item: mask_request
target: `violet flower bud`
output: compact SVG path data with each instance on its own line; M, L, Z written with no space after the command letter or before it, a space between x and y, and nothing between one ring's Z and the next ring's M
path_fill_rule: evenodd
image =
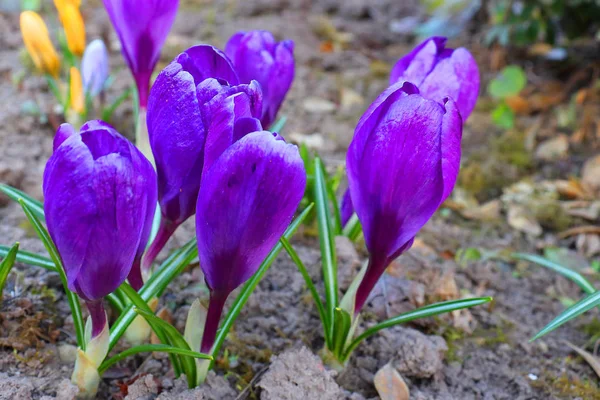
M463 120L465 122L475 106L479 91L480 81L479 71L475 60L469 51L465 48L449 49L445 48L447 37L431 37L420 44L410 53L398 60L390 73L390 85L400 81L409 81L418 87L421 95L426 98L441 102L444 98L449 97L455 101Z
M259 81L263 94L263 106L261 122L264 127L269 127L275 120L278 111L292 83L294 76L294 42L290 40L285 40L281 42L276 42L272 34L267 31L252 31L248 32L238 32L231 37L225 48L225 52L232 61L240 78L242 83L248 83L252 80Z
M416 234L430 218L452 191L459 171L461 149L462 121L456 105L451 99L444 100L442 104L424 98L412 83L400 82L390 87L379 96L360 119L347 154L347 162L350 196L359 219L362 224L366 245L369 252L369 264L356 294L355 313L359 312L377 281L391 262L410 247Z
M209 45L199 45L191 48L180 54L158 75L150 95L147 120L151 147L155 159L158 178L159 201L162 214L162 221L157 236L144 257L143 269L147 270L158 253L178 226L195 213L197 200L203 174L227 147L247 133L262 130L259 119L262 108L262 96L259 84L255 81L241 85L231 63L221 51Z
M253 275L289 225L303 195L306 184L306 175L303 162L296 146L286 143L279 135L264 131L249 134L232 145L216 160L202 181L197 207L196 224L200 264L211 294L201 351L208 352L213 344L224 304L229 294Z
M172 26L178 9L179 0L102 0L121 43L123 56L133 75L138 89L140 105L142 109L146 108L150 84L150 79L160 55L161 49Z
M81 72L84 91L91 96L96 96L103 91L105 83L109 75L109 66L108 53L104 42L100 39L96 39L87 46L84 53L81 64Z
M103 326L104 312L101 303L102 298L115 290L127 277L139 253L139 249L147 243L149 234L146 224L153 216L157 197L156 175L151 165L138 149L109 125L101 121L89 121L77 132L68 124L61 125L54 140L54 152L47 162L43 178L44 208L48 229L61 257L68 280L68 287L86 301L92 317L93 337Z

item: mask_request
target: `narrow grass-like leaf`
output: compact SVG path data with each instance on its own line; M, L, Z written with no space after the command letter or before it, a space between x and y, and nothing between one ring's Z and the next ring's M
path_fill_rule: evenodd
M324 174L324 169L321 160L317 157L314 164L315 179L314 184L315 203L317 215L318 228L322 262L323 275L325 290L325 306L330 326L329 337L334 338L333 326L334 316L337 305L337 267L336 260L334 232L331 225L331 219L328 202L327 185Z
M7 255L3 259L0 263L0 301L2 298L2 293L7 280L9 274L15 262L19 246L19 242L16 242L10 249Z
M112 104L105 108L102 112L102 120L109 122L110 121L115 110L128 98L129 98L132 93L132 88L130 87L122 93Z
M296 265L304 279L307 286L314 300L318 310L320 318L322 322L327 343L330 343L331 338L328 337L329 331L329 324L322 301L306 268L302 261L288 240L284 236L280 240L282 245Z
M37 254L19 250L16 256L16 261L25 264L40 267L53 272L58 272L56 267L52 260L46 257ZM123 307L122 303L119 300L114 294L108 294L107 299L113 308L118 311L122 311ZM0 258L4 258L8 254L10 247L0 245Z
M587 294L592 294L596 292L595 288L587 279L577 272L540 256L534 254L518 253L514 253L511 257L521 260L523 260L538 264L554 271L570 280L576 284Z
M56 80L52 75L48 74L45 75L48 86L53 94L58 103L62 105L64 104L60 89Z
M212 360L212 356L176 347L163 344L147 344L130 348L104 361L98 370L99 374L102 374L112 366L118 362L130 356L141 353L148 352L163 352L176 355L188 356L194 358Z
M16 261L24 264L31 265L43 268L50 271L57 272L56 266L54 264L51 259L40 255L20 250L16 253ZM9 247L0 245L0 258L4 258L8 253L10 249Z
M349 331L351 327L352 321L351 315L347 312L339 307L335 309L334 331L333 342L333 353L338 357L343 356L344 346L346 344Z
M57 269L72 313L74 326L76 333L78 346L84 351L86 345L84 334L85 330L79 300L76 294L69 290L68 285L67 277L62 264L61 259L55 246L50 237L49 233L36 216L33 210L31 210L24 199L18 199L26 215L42 241L52 260Z
M25 193L15 188L5 184L0 183L0 191L11 199L16 202L23 200L30 210L37 218L41 220L45 220L43 205L41 202L31 197Z
M354 242L359 237L362 232L362 227L359 220L357 215L354 213L348 221L344 227L342 231L342 235L347 237Z
M287 117L286 116L282 116L274 123L273 123L269 129L271 132L275 132L281 134L282 131L287 121Z
M575 318L589 310L599 305L600 305L600 291L598 291L593 294L587 296L565 310L535 335L530 341L535 340L551 332L567 322Z
M271 251L262 263L257 271L245 284L229 310L220 329L217 332L214 344L211 350L211 355L216 358L227 335L248 299L283 247L280 241ZM313 208L311 203L290 225L284 233L282 237L289 241L296 231Z
M133 288L125 282L117 290L117 292L121 292L124 296L128 297L129 301L137 308L153 315L153 313L149 306ZM153 331L163 344L174 344L160 326L153 322L147 320ZM174 355L169 355L176 376L181 375L181 365L178 358Z
M341 216L340 210L333 186L333 183L330 176L327 173L323 167L322 172L326 179L327 194L331 203L333 209L333 213L332 226L334 235L339 235L342 233Z
M152 297L159 297L168 285L193 259L197 257L197 252L196 239L194 238L179 249L173 252L160 266L139 291L139 294L146 304ZM113 348L137 315L133 305L129 305L123 311L119 317L111 327L110 335L109 350Z
M135 307L134 311L145 318L148 323L152 326L154 325L153 329L158 328L162 329L169 341L172 345L185 350L191 351L187 342L181 333L172 325L153 314L152 312ZM196 363L194 361L192 357L184 356L180 358L182 366L188 381L188 386L191 388L195 386L197 377Z
M346 360L354 349L365 339L373 335L383 329L414 320L424 318L480 305L493 301L491 297L482 297L480 298L475 298L455 300L432 304L397 316L382 322L366 330L349 344L345 352L342 361Z

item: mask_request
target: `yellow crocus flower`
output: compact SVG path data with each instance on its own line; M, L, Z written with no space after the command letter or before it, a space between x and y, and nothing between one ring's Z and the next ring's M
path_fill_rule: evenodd
M70 108L79 114L83 114L85 110L85 102L82 79L80 72L76 67L71 67L70 72Z
M47 27L40 15L32 11L25 11L20 14L20 26L25 46L35 65L39 70L52 76L58 78L60 67L60 61L57 53L50 39Z
M59 17L64 29L68 47L71 52L72 53L78 56L82 55L85 49L86 40L85 25L79 7L79 2L75 0L55 0L55 5L59 13Z

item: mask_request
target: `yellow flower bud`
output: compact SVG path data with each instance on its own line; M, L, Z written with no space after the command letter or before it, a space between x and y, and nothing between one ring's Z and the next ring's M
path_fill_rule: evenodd
M71 67L70 72L70 108L79 114L83 114L85 110L85 100L84 96L82 78L79 70L75 67Z
M85 50L86 38L84 21L78 6L79 2L75 0L55 0L55 5L59 13L59 17L64 29L68 47L71 52L77 56L81 56Z
M60 61L57 53L50 39L47 27L40 15L32 11L25 11L20 14L20 27L26 48L37 68L41 71L52 75L57 79L60 69Z

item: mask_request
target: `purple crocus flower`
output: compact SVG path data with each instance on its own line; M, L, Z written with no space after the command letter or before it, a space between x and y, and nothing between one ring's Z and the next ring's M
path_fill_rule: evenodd
M102 0L122 45L122 53L135 79L139 95L140 107L145 110L148 97L151 75L159 58L161 49L172 26L178 9L179 0Z
M352 216L354 212L352 201L349 189L347 189L344 194L341 202L340 211L341 224L343 228L348 222Z
M261 122L264 127L270 126L274 121L278 111L292 83L294 76L294 41L286 40L278 43L269 31L251 31L249 32L238 32L231 37L225 48L225 52L232 61L240 78L242 83L248 83L252 80L258 81L262 89L264 98Z
M207 45L199 45L191 48L182 53L159 74L150 94L147 120L151 147L156 163L158 178L159 201L162 214L161 226L143 261L143 269L147 271L158 253L178 226L195 213L198 194L203 174L227 147L248 133L262 130L259 119L262 107L262 97L259 84L255 81L245 84L239 84L239 79L229 59L218 49Z
M83 84L83 87L86 93L92 96L96 96L103 91L105 83L109 75L109 66L108 53L105 45L103 41L99 39L96 39L87 46L83 55L81 66L81 72Z
M208 352L212 347L225 301L230 293L254 274L263 260L279 239L291 221L303 195L306 183L306 175L302 159L296 146L286 143L278 134L262 131L249 134L228 148L214 163L202 181L197 207L196 226L200 262L210 294L210 300L201 351Z
M109 125L101 121L89 121L77 133L70 124L61 124L54 141L54 152L46 164L43 181L44 207L48 229L61 257L67 276L69 289L75 292L87 303L92 319L94 336L102 330L105 322L102 298L115 290L127 277L133 265L141 255L140 250L147 243L149 234L148 224L154 213L157 195L156 175L150 163L136 147Z
M362 224L366 245L369 252L369 264L356 296L355 313L359 312L377 281L391 262L402 253L411 247L415 235L430 218L452 191L459 171L461 149L462 119L455 103L450 99L445 99L440 103L424 98L412 83L400 82L385 90L368 109L359 121L347 154L347 162L350 196L359 219Z
M417 86L422 96L441 102L445 98L450 96L455 102L465 122L475 106L479 91L480 81L479 71L475 60L469 51L464 48L451 49L445 48L447 37L431 37L420 44L410 53L398 60L390 73L390 85L400 81L408 81Z

